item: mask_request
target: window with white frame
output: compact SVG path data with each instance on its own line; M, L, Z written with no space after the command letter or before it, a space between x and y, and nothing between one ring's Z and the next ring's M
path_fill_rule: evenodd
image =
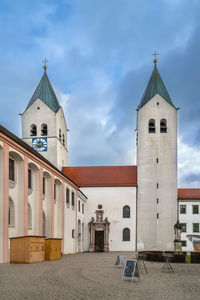
M193 205L192 208L193 214L199 214L199 206L197 205Z
M180 205L180 214L186 214L186 205Z
M124 228L123 231L123 241L130 241L130 229L128 228Z
M72 208L74 209L75 203L75 195L73 191L71 194L71 195Z
M31 189L32 189L32 170L30 169L28 169L28 188Z
M41 127L41 136L47 136L48 134L48 129L47 124L42 124Z
M56 203L57 191L57 187L55 183L54 184L54 205Z
M78 210L80 213L80 208L81 206L80 199L78 202Z
M193 233L199 233L199 223L193 223Z
M61 129L59 129L59 140L62 141L62 138Z
M155 133L155 120L154 119L150 119L149 122L149 133Z
M126 204L123 208L123 218L130 218L130 207L127 205Z
M30 127L30 136L36 136L37 134L37 128L35 124L32 124Z
M165 119L161 119L160 124L160 132L162 133L166 133L167 131L167 120Z
M187 241L183 240L182 243L182 247L187 247Z
M66 189L66 206L69 207L70 203L70 191L67 187Z
M28 229L32 229L32 212L30 204L28 202Z
M46 192L46 181L44 176L43 178L43 196L45 196Z
M15 181L15 161L11 158L9 158L9 180L14 181Z
M8 225L10 226L14 226L15 224L15 212L14 203L12 199L10 198L9 199L8 215Z
M186 232L187 230L187 225L188 224L184 223L179 224L181 225L182 232Z

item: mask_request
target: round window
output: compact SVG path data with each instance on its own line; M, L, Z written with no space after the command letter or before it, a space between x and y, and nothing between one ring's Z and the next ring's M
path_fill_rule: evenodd
M98 206L98 209L102 209L102 205L100 203Z

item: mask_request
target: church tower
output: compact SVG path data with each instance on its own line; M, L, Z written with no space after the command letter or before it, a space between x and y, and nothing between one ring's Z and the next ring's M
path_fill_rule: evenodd
M137 250L156 250L160 251L167 250L174 250L174 226L177 220L177 110L170 97L159 73L156 64L157 60L155 58L154 63L154 68L147 86L137 110L137 168L138 184L137 207Z
M62 167L67 165L68 158L67 143L67 128L63 111L58 101L52 86L47 75L47 68L45 64L44 69L44 73L39 83L22 116L22 139L36 150L41 154L60 170L62 169Z

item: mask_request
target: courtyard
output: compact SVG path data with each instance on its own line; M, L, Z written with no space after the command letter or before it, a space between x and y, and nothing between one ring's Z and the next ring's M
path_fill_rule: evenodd
M189 299L196 300L200 299L200 264L172 264L175 271L174 273L162 273L161 270L164 263L146 262L148 273L140 273L140 281L136 278L131 282L122 280L122 268L114 267L118 252L110 252L108 253L85 253L63 256L60 260L31 264L0 264L0 299L10 300L11 299L32 299L36 300L51 299L121 299L140 299L144 300L179 299ZM124 258L134 259L136 254L132 252L122 252Z

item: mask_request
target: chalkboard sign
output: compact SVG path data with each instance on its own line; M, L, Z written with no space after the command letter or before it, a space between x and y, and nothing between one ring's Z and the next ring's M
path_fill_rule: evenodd
M125 263L124 256L119 254L117 257L115 264L115 266L117 266L120 267L118 266L125 267Z
M131 279L132 281L133 277L138 277L139 279L139 274L138 265L136 260L127 260L126 263L125 268L123 272L123 279Z

